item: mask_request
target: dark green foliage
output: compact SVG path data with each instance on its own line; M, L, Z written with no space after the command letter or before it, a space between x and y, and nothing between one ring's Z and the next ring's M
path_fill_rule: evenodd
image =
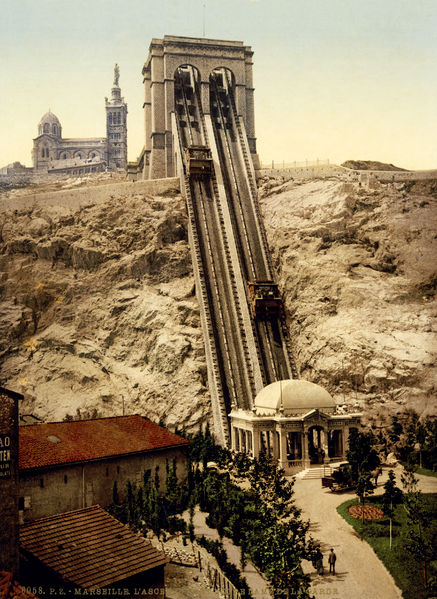
M403 431L402 425L399 421L398 417L394 414L392 417L392 424L389 433L389 437L391 442L394 443L398 442Z
M394 471L390 470L388 474L388 479L384 485L384 493L382 497L382 502L384 514L386 514L389 518L393 518L394 508L402 502L403 498L403 494L401 489L396 486L396 481Z
M232 564L228 561L226 552L221 542L208 539L203 536L198 539L199 544L205 548L208 552L215 557L220 568L233 585L241 592L243 596L252 599L252 595L245 579L240 574L236 566Z
M352 477L352 473L351 469L349 465L342 465L337 469L332 472L332 477L336 483L340 485L345 487L349 486L353 484Z
M423 499L422 493L418 490L417 485L418 480L414 473L414 469L408 468L402 478L402 482L405 488L404 501L404 506L406 513L406 521L407 525L403 537L405 549L415 561L423 566L423 581L425 589L429 590L429 571L431 562L437 560L437 531L432 529L433 514Z
M170 534L174 534L180 532L185 534L187 531L187 526L185 521L182 517L176 516L169 516L167 523L167 529Z
M179 483L176 476L177 460L173 460L171 467L167 464L166 491L164 495L159 495L159 468L156 466L154 479L152 481L150 469L144 472L142 485L132 484L129 480L126 484L125 497L121 502L118 496L117 485L115 481L113 492L113 503L109 506L108 511L122 522L127 523L135 530L151 530L158 536L163 529L172 532L186 532L186 522L174 515L183 510L184 486Z
M388 436L393 443L393 447L398 458L403 462L418 465L433 471L437 471L437 419L428 417L421 422L416 412L410 411L404 417L405 423L401 425L397 417L393 417L394 424Z
M191 440L191 446L187 460L187 480L182 486L176 479L176 462L166 464L166 492L159 495L159 472L157 467L152 478L150 470L144 473L143 484L138 487L129 483L126 488L126 499L119 505L112 505L110 509L112 513L138 530L152 529L158 535L161 530L185 532L186 528L175 515L188 507L190 518L188 529L191 541L195 538L193 520L195 506L208 513L207 523L218 531L220 538L227 537L242 548L241 559L242 566L248 558L263 572L270 583L274 598L309 598L309 577L303 574L300 563L303 559L312 561L317 549L316 543L307 535L309 523L302 521L293 499L293 484L285 480L284 473L270 457L262 454L258 460L251 460L246 456L239 454L232 456L230 452L215 445L214 439L207 427L204 433L201 429ZM242 582L236 583L232 577L239 575L237 567L226 567L225 574L239 589ZM244 490L234 482L244 480L249 489ZM214 550L221 556L219 542ZM215 462L217 467L207 467L208 462Z
M424 564L421 555L414 556L408 543L410 526L408 513L403 502L393 507L393 545L390 549L389 531L390 527L389 518L364 523L348 514L347 508L357 500L349 500L337 508L338 512L350 523L360 536L370 544L378 556L393 576L397 585L402 589L404 599L424 599L436 596L437 564L435 553L427 565L427 589L424 584ZM437 547L437 495L420 495L421 508L426 514L428 525L422 530L426 547ZM383 509L380 496L369 497L369 503ZM412 524L417 527L417 522Z
M112 500L114 505L115 504L117 505L119 504L119 500L118 489L117 481L114 481L113 486Z
M362 432L352 429L352 430L349 436L349 448L347 452L347 459L351 467L352 477L355 482L357 482L360 475L369 473L375 469L380 465L380 459L375 448L376 439L372 432Z

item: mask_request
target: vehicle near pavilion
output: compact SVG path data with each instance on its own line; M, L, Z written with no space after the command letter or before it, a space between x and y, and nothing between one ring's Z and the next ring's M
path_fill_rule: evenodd
M322 477L322 487L330 488L334 492L339 492L349 490L354 487L354 482L352 476L351 468L348 462L343 462L332 472L331 476L327 477Z

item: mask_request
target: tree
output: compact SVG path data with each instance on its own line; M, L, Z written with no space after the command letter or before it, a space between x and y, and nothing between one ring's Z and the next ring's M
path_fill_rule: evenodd
M361 506L362 516L362 521L364 524L364 512L365 500L368 495L372 494L374 490L374 486L371 480L371 477L369 473L360 474L356 483L356 493L359 498Z
M167 459L166 464L166 487L165 498L167 510L169 514L174 514L179 510L181 502L181 490L178 482L176 470L176 459L174 459L172 463L172 467L170 468Z
M384 493L382 497L382 500L384 512L390 519L390 550L392 547L392 522L394 514L394 507L402 502L403 496L402 490L396 486L396 480L395 475L393 470L390 470L388 474L388 479L384 485Z
M422 494L417 487L418 480L415 475L413 467L406 467L401 479L405 489L404 500L404 505L407 515L407 522L408 530L405 537L405 548L412 556L415 559L423 565L423 577L425 589L428 589L428 567L431 561L435 559L436 555L433 543L426 533L430 522L430 515L427 510L424 502Z
M375 448L376 439L372 432L361 432L353 428L349 436L349 448L346 455L349 463L351 466L352 477L355 483L357 483L360 475L369 473L377 468L380 464L380 459Z
M403 430L402 424L399 421L399 420L398 416L394 415L392 417L392 424L390 429L389 430L389 435L390 441L394 444L396 444L400 439L400 435L402 434Z

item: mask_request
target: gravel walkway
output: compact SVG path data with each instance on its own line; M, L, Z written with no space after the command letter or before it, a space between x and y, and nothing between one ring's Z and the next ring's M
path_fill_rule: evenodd
M330 597L337 599L349 599L356 596L362 599L397 599L403 597L395 582L369 545L359 537L348 523L336 512L336 507L347 500L355 497L354 493L333 493L328 489L321 488L321 479L308 479L296 478L294 487L296 503L302 510L303 517L311 521L311 535L320 542L324 559L325 573L322 577L316 574L310 562L303 562L303 570L312 577L312 591L316 599ZM419 476L419 488L424 492L437 492L437 478ZM330 576L327 560L331 546L337 555L336 574ZM383 486L387 478L388 469L384 468L383 474L379 479L377 493L383 493ZM397 485L401 486L400 477L401 467L397 466L395 470Z
M270 599L271 596L266 582L251 563L248 561L242 574L245 577L255 599ZM219 538L217 531L208 527L205 521L207 514L199 511L197 507L196 509L193 521L196 536L203 536L215 540ZM228 555L228 560L240 569L240 551L239 547L235 546L231 540L224 536L222 543ZM188 516L184 513L184 517Z

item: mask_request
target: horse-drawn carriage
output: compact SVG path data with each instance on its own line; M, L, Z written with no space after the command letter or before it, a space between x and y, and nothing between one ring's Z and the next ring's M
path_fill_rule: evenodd
M322 487L329 488L334 492L338 492L350 490L354 487L351 470L348 463L344 463L339 465L339 467L334 470L329 477L322 477Z

